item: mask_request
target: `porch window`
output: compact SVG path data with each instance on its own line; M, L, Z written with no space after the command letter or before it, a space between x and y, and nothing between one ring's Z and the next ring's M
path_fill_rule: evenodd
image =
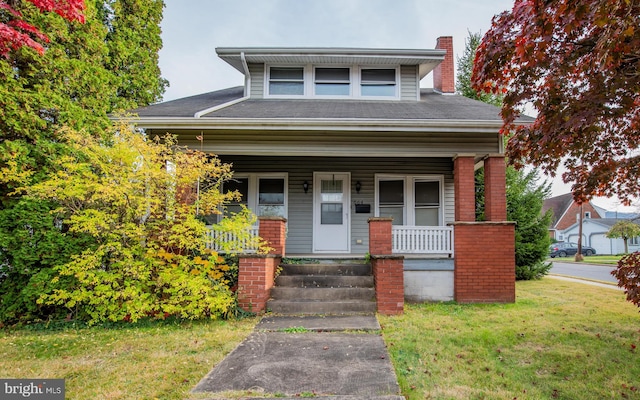
M319 67L315 69L315 94L322 96L328 95L333 96L349 96L351 91L350 82L350 68L329 68Z
M404 196L404 180L379 180L379 216L384 217L393 217L393 225L404 225L404 211L405 207Z
M284 179L278 178L259 178L258 185L258 216L285 216L285 184Z
M278 216L287 217L287 173L281 173L274 174L270 173L264 174L260 173L258 174L245 174L235 177L231 180L224 183L223 190L225 193L237 190L241 195L241 200L233 202L227 205L225 213L226 216L240 211L243 205L249 209L258 216Z
M372 69L363 69L361 71L361 96L384 96L391 97L396 96L396 69L384 69L380 68Z
M235 191L239 192L241 196L241 200L235 200L227 205L225 215L229 215L237 213L241 211L243 206L248 206L247 200L248 198L248 178L238 178L231 180L224 183L224 192L226 193Z
M439 221L440 197L439 190L439 182L435 181L426 181L416 180L414 183L415 186L414 191L415 217L415 226L439 226Z
M377 176L376 211L378 217L393 217L393 225L420 226L440 226L443 219L442 215L443 211L442 189L443 179L439 176L383 176Z
M269 67L269 95L282 95L286 96L293 95L304 95L304 71L303 67Z

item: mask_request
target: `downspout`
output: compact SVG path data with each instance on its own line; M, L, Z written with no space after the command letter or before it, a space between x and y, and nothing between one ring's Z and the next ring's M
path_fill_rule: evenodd
M248 65L246 61L246 59L244 51L240 53L240 57L244 71L245 77L245 83L244 98L248 98L250 93L251 87L251 76L249 72Z
M240 55L244 72L245 77L245 81L243 97L238 99L199 111L194 114L194 118L200 118L204 115L233 105L249 99L250 90L251 86L251 75L250 75L244 52L241 52Z

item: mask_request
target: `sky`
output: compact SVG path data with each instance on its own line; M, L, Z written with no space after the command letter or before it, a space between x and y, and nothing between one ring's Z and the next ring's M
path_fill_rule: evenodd
M455 61L463 54L468 32L486 32L490 27L493 16L511 8L514 0L165 0L164 18L161 26L163 43L159 61L162 75L170 84L163 97L166 101L235 86L243 85L243 75L216 56L215 47L347 47L413 49L434 49L438 36L453 36ZM551 179L553 196L570 192L570 188L558 177ZM625 210L615 199L595 199L594 203L609 210ZM430 74L421 81L421 87L432 87L432 78Z

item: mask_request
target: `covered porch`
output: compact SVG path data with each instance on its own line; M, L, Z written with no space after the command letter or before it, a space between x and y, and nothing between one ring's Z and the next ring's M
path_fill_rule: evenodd
M375 282L395 282L392 289L376 289L378 300L393 297L378 304L378 311L388 313L400 313L405 300L410 301L507 302L515 301L514 224L506 221L505 170L504 155L498 154L483 157L480 162L485 169L485 212L487 221L475 221L475 184L474 171L478 163L476 154L461 154L452 159L451 200L453 218L445 224L437 226L393 225L393 217L376 215L381 209L374 178L373 196L374 208L368 215L348 215L347 219L360 218L365 222L364 236L350 236L354 244L366 244L355 251L337 252L289 251L294 222L282 216L262 216L258 227L252 229L253 235L259 235L277 249L268 257L252 254L252 249L245 249L243 257L252 260L252 268L264 262L272 266L266 268L264 280L252 292L260 292L263 300L246 299L252 310L264 308L270 289L273 285L273 272L282 257L295 258L366 258L372 262L374 273L379 275ZM255 283L256 272L251 270L251 286ZM361 195L363 183L359 194L351 183L353 195ZM213 226L210 232L212 239L217 234ZM443 205L441 216L448 215ZM350 204L353 211L358 203ZM397 287L403 288L398 295ZM310 244L304 249L313 249ZM305 194L303 182L301 192ZM375 264L386 265L379 268ZM391 278L383 274L393 274ZM442 183L449 181L444 177Z

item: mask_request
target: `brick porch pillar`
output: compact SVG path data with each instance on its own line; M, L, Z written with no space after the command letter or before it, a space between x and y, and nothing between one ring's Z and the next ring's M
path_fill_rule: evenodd
M374 217L376 218L369 218L369 251L371 258L372 269L376 294L377 306L377 311L382 314L389 315L403 314L404 302L404 257L392 255L392 218Z
M460 303L473 303L477 302L488 303L507 303L515 301L515 222L458 222L453 224L455 229L454 292L454 300Z
M239 307L248 312L260 313L266 311L266 303L270 296L270 291L274 284L275 275L275 271L280 262L281 258L275 255L270 254L264 255L252 254L244 254L239 256L238 295L238 301Z
M464 157L459 157L454 161L456 188L456 221L454 225L455 244L454 297L456 301L461 303L484 302L515 302L515 223L506 221L506 187L504 155L490 155L485 160L485 214L488 221L475 223L475 200L473 196L472 209L466 204L468 196L475 195L466 187L474 182L473 163ZM462 193L458 193L459 187ZM460 163L457 167L456 161Z
M454 157L454 181L455 203L455 221L475 221L475 186L474 163L474 155L461 154Z
M286 219L281 217L259 217L259 236L266 241L271 249L267 255L257 254L244 254L239 256L238 297L239 306L246 311L260 313L266 311L266 303L270 296L270 290L274 286L275 272L285 252L286 242Z
M259 236L267 242L268 246L273 249L268 253L284 257L286 249L286 219L282 217L259 217Z
M506 167L504 155L496 154L490 155L484 160L485 200L485 216L487 221L507 221L506 200Z

